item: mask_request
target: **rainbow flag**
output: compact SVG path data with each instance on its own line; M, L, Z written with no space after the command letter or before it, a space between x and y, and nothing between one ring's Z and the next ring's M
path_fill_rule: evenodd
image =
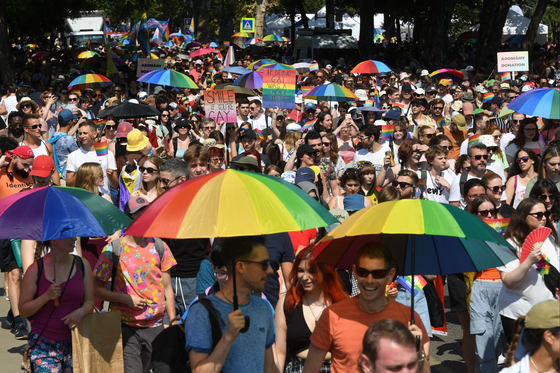
M509 224L510 220L510 218L505 218L501 219L482 219L498 233L502 235L504 234L506 229Z
M390 124L386 125L382 125L382 128L381 135L383 139L389 139L393 134L395 129L395 125L393 124Z
M422 276L414 276L414 295L415 297L418 293L420 291L426 286L427 282ZM397 282L404 287L407 291L412 292L412 286L411 276L399 276L396 278L396 282Z
M309 65L309 67L310 71L314 71L319 70L319 67L317 62L314 62Z
M435 121L439 129L443 128L446 124L445 119L441 116L437 118L436 117Z
M149 35L147 21L147 17L146 12L143 12L140 22L136 39L138 43L139 43L145 58L151 58L151 50L149 42Z
M392 104L392 108L397 109L401 111L404 109L404 105L403 103L399 103L395 102L393 103Z
M254 130L258 137L261 142L261 143L265 141L265 137L261 130L257 129Z
M94 124L95 122L98 131L103 131L107 123L107 120L105 119L94 119Z
M374 100L366 100L364 104L364 106L369 107L373 107L374 103Z
M312 129L317 120L318 119L314 119L314 120L306 122L302 127L302 132L306 131L307 130Z
M494 98L494 94L492 92L488 92L483 95L483 101L484 103L489 101L493 99Z
M209 66L207 69L207 73L208 72L214 73L214 69L213 66Z
M223 44L225 47L229 47L230 45L230 41L224 41Z
M421 193L425 193L426 189L426 185L425 181L421 178L420 177L418 185L418 189L419 189Z
M375 107L380 108L381 105L380 100L378 87L376 86L374 89L374 99Z
M307 93L315 87L309 86L302 86L301 89L302 94L306 94Z
M529 77L525 74L523 74L520 78L520 80L527 81L529 80Z
M509 72L504 72L506 73L502 73L501 80L502 83L509 80L512 80L511 73Z
M480 134L476 134L469 137L468 141L468 145L469 144L473 143L479 140Z
M98 143L94 143L95 153L96 151L97 156L107 156L108 154L108 142L102 142Z

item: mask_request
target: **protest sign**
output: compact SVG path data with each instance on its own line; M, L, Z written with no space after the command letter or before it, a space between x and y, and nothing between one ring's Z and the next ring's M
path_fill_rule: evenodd
M237 122L235 94L234 89L228 89L222 90L218 89L216 90L208 90L204 92L205 111L207 117L212 119L217 123L223 121L226 123Z
M263 107L266 108L295 109L295 94L296 72L295 70L274 69L263 69Z
M530 71L529 60L529 56L527 51L517 51L513 52L498 52L497 55L497 67L498 72L526 71Z
M163 70L165 65L165 60L161 59L151 59L139 58L137 64L137 76L138 78L151 71L156 70Z

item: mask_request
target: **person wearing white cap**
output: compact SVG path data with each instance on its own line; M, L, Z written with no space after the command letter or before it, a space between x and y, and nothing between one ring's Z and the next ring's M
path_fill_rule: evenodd
M195 68L190 70L189 73L192 77L193 76L195 83L199 84L200 79L203 75L204 74L203 69L203 65L202 61L198 59L198 60L195 61Z

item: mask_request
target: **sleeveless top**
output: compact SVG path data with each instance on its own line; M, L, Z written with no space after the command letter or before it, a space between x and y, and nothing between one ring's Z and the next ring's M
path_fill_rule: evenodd
M173 145L175 153L173 157L183 159L183 156L187 149L187 148L182 149L178 148L178 142L177 138L175 138L171 141L173 141Z
M286 344L287 349L286 358L286 362L290 361L290 359L294 357L299 353L308 349L309 349L311 341L310 340L312 333L305 320L303 312L303 307L301 303L294 307L291 313L288 313L286 302L284 304L284 311L287 325Z
M83 305L84 294L83 277L80 267L77 262L73 264L75 271L69 281L61 283L61 292L62 296L59 299L59 306L54 308L54 301L50 300L34 315L32 327L32 333L41 334L41 337L58 341L72 341L71 330L61 319L73 311L79 308ZM52 283L45 277L45 268L43 268L37 291L37 298L46 292ZM47 325L47 323L52 311L53 313ZM80 259L74 258L75 261Z
M515 209L521 202L525 197L525 194L527 185L523 185L520 183L518 179L518 175L517 174L514 178L515 183L514 192L512 207Z
M41 139L41 142L39 147L31 149L33 153L35 158L39 156L40 155L47 155L48 157L48 152L47 148L45 144L45 141ZM26 145L22 142L20 142L19 145Z

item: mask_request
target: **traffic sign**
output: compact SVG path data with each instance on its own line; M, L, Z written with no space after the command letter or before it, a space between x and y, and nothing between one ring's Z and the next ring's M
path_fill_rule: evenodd
M255 32L255 18L242 18L240 27L240 31L245 32L251 32L251 33Z

